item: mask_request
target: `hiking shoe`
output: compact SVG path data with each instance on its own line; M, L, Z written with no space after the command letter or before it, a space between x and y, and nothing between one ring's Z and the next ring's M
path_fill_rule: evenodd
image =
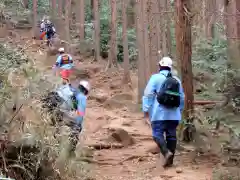
M164 158L163 168L164 166L164 168L170 166L171 162L170 162L173 156L173 153L169 151L168 151Z
M172 167L173 165L174 154L169 160L168 164L165 166L169 167Z

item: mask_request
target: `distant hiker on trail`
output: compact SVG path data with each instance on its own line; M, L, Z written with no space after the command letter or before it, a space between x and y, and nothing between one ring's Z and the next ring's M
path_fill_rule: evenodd
M40 28L40 33L41 33L40 37L41 41L44 37L45 35L47 39L47 45L49 45L52 38L56 32L56 30L52 22L46 18L44 18L41 23Z
M180 120L181 120L181 114L183 110L184 106L184 94L181 82L177 77L172 76L172 59L168 57L163 57L159 62L159 73L152 75L145 89L144 94L142 101L142 106L145 117L150 119L151 121L152 135L154 140L160 149L161 153L164 157L163 167L168 167L173 165L173 161L177 143L176 130ZM164 134L166 135L166 139L164 138Z
M45 28L47 39L47 45L49 45L51 40L56 32L56 30L53 23L51 21L47 20L45 24Z
M64 48L59 48L59 55L56 61L56 63L53 67L53 69L60 68L61 70L60 72L62 80L63 80L63 84L69 83L70 85L70 77L72 73L72 70L73 66L74 66L72 57L68 54L66 54Z

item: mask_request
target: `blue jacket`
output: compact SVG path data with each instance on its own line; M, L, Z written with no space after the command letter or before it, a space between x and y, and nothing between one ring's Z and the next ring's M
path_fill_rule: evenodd
M77 103L77 107L76 114L77 112L76 123L79 125L81 125L83 121L83 119L85 115L86 108L87 102L87 96L86 96L81 92L77 89L71 87L71 90L75 95Z
M87 98L83 93L79 92L76 96L77 104L77 113L78 115L76 119L76 123L78 124L82 124L84 116L85 116L86 106L87 102Z
M156 98L156 92L160 92L159 91L163 83L164 82L169 71L167 70L162 70L157 74L152 75L145 89L143 98L142 99L142 106L143 112L148 112L150 117L151 121L173 120L181 120L181 117L182 111L184 107L184 93L180 79L179 80L176 76L175 78L179 81L180 85L180 92L181 98L180 103L180 107L171 109L168 109L159 104Z

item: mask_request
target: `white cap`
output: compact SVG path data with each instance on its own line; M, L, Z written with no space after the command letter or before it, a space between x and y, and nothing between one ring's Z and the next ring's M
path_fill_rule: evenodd
M83 86L88 92L90 89L90 85L88 81L83 80L79 82L79 85Z
M57 50L60 52L64 52L64 48L62 47Z
M159 61L159 65L162 66L163 66L167 67L172 68L172 63L173 65L172 59L169 57L164 57Z

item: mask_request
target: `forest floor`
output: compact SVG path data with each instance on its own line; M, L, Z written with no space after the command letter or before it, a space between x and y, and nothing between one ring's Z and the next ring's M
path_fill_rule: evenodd
M111 71L103 72L106 62L97 62L91 63L89 58L77 64L77 68L88 71L89 78L92 88L88 102L87 111L84 123L84 129L81 135L77 151L77 155L85 146L90 146L94 147L92 153L92 168L90 176L97 180L116 180L121 179L128 180L141 180L145 179L158 180L210 180L212 176L212 170L220 160L216 156L209 154L196 154L194 145L181 144L176 154L175 163L173 167L165 170L161 167L161 162L160 155L155 152L156 146L151 137L151 130L148 125L144 122L143 115L134 103L136 98L137 88L137 77L133 72L131 76L132 82L132 87L123 87L121 82L122 80L122 75L121 71ZM36 66L52 84L60 83L60 79L53 74L51 67L55 61L56 57L46 55L46 50L42 49L39 52L39 41L37 44L28 47L24 52L30 57L35 59ZM26 45L26 41L33 42L30 38L29 33L25 30L18 30L17 33L21 36L21 45ZM106 147L110 144L113 147ZM74 57L76 60L80 57Z

